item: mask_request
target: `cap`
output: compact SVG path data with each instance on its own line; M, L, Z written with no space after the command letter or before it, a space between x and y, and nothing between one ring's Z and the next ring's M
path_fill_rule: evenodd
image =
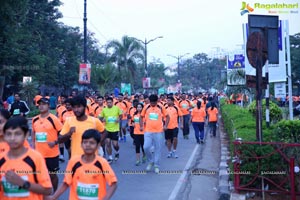
M40 99L40 101L39 99L37 103L40 104L42 102L48 104L49 104L49 99L44 97Z

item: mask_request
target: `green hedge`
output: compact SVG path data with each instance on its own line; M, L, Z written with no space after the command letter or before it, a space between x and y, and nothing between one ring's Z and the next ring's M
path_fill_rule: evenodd
M225 102L221 102L221 112L225 130L228 134L230 139L230 151L232 158L234 155L234 150L232 142L235 138L234 132L236 132L236 137L240 138L244 141L256 141L256 122L255 117L253 114L253 110L241 107L237 105L225 104ZM277 153L265 159L259 161L253 158L254 155L259 156L268 154L274 151L274 147L270 146L248 145L240 146L243 153L242 162L240 170L243 171L249 171L253 175L261 171L281 171L286 165L282 158L282 156ZM266 128L265 120L264 119L262 132L264 142L276 142L299 143L300 139L300 120L283 120L275 124L272 124L270 128ZM291 157L295 157L300 154L299 149L291 148L285 150L285 153ZM245 184L252 180L252 176L241 176L241 185ZM273 119L280 120L279 113L276 106L274 106ZM252 184L257 186L261 183L256 181ZM230 170L233 171L233 164L230 162ZM271 175L266 175L265 177L271 178ZM283 177L278 176L278 180ZM232 180L233 175L229 176Z

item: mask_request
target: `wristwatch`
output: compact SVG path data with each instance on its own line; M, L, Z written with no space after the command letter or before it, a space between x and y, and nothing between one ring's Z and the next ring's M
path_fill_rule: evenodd
M19 189L23 189L28 190L29 189L31 185L29 181L25 181L23 185L19 187Z

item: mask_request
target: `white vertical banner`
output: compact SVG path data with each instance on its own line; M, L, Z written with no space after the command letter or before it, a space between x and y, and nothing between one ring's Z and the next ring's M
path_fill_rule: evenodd
M277 82L279 83L274 83L274 97L277 98L285 98L286 96L286 82Z

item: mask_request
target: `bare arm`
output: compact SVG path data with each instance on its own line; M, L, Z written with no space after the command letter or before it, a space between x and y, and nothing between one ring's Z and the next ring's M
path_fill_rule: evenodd
M115 182L113 183L112 184L112 185L108 187L106 195L104 198L104 200L109 200L112 196L116 190L117 188L117 183Z
M61 184L55 193L51 196L49 196L45 197L45 200L55 200L59 198L68 188L69 187L65 182Z

